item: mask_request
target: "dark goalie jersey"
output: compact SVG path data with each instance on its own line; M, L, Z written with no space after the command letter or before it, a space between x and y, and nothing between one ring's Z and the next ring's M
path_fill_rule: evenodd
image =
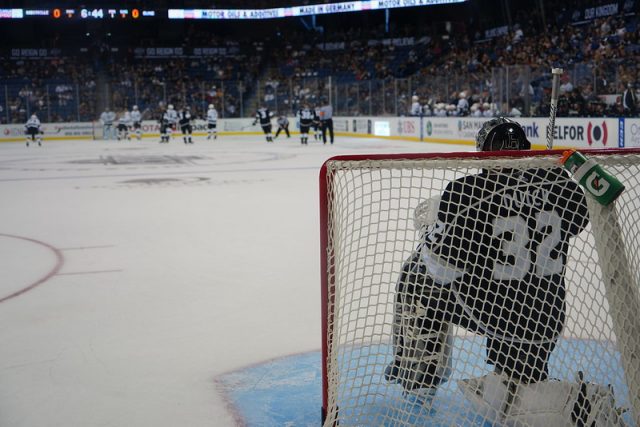
M589 222L585 197L581 188L560 168L540 169L523 170L504 169L467 176L450 182L441 198L436 222L429 227L421 244L421 253L430 273L440 285L453 289L471 319L471 328L487 335L488 358L491 363L505 364L505 354L518 354L516 363L526 364L538 357L537 351L551 351L564 325L565 309L565 295L564 274L570 237L578 235ZM542 346L529 346L521 340L543 342ZM497 339L506 336L516 340Z

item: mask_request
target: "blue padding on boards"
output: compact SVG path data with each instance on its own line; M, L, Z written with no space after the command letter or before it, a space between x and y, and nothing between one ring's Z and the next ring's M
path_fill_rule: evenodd
M402 425L416 424L434 426L489 426L473 410L458 388L457 383L460 379L480 376L490 372L491 367L485 364L484 338L476 336L455 337L453 349L453 377L439 388L431 410L401 395L402 390L399 385L386 383L383 376L384 368L392 360L392 349L390 345L368 345L357 347L352 346L341 349L337 359L356 360L355 365L347 367L344 382L350 382L350 377L358 377L365 373L366 379L355 381L369 390L367 397L349 395L348 386L339 392L339 402L343 403L342 407L367 407L355 416L358 425L383 426L390 416L398 416ZM241 370L225 374L218 379L235 411L245 426L316 426L320 425L321 395L321 352L313 352L273 360ZM572 381L578 369L584 371L586 380L602 384L610 384L614 387L617 406L629 406L628 391L626 387L618 353L607 342L562 338L551 356L550 365L551 376ZM339 414L349 420L351 414L347 411ZM633 426L629 413L623 417ZM567 367L572 367L576 372L567 372ZM394 394L398 399L389 399ZM347 422L340 425L352 425ZM582 358L587 353L589 358Z

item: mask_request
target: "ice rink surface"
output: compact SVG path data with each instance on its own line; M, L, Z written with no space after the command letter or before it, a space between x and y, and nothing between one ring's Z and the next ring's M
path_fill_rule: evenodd
M196 137L195 145L184 145L179 138L161 146L154 137L140 142L70 141L45 141L42 147L13 143L0 144L0 363L0 426L232 426L250 424L219 388L219 377L293 355L319 351L321 345L318 192L318 172L324 161L333 155L352 154L448 151L469 151L474 147L358 138L338 138L333 146L312 142L302 147L296 137L267 145L259 136L221 136L215 142ZM314 404L319 417L321 400Z

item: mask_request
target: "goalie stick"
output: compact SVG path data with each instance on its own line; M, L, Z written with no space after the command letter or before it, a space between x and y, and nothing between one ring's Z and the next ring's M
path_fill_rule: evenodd
M552 91L551 96L550 111L549 124L547 128L546 139L547 137L547 149L552 149L553 147L554 134L555 120L557 112L557 108L559 96L559 91L560 77L563 73L563 68L552 68Z

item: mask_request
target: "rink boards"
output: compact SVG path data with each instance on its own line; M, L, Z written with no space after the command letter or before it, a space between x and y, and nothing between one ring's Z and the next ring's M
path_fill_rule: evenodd
M380 117L358 116L348 117L342 116L333 118L335 134L343 136L371 137L437 143L444 143L470 145L474 144L475 135L487 118L459 117ZM555 124L554 147L602 148L640 147L640 119L620 118L557 118ZM95 139L104 139L103 127L99 121L91 122L61 123L43 123L44 140ZM523 127L534 148L546 148L546 135L549 119L544 117L515 118ZM253 125L253 118L219 119L217 126L218 135L258 134L262 133L260 125ZM24 124L0 124L0 142L24 141ZM153 120L147 120L142 122L142 133L144 138L159 138L159 123ZM207 123L203 120L194 120L193 125L194 136L202 136L207 134ZM294 134L298 132L296 117L289 117L290 129ZM278 127L274 119L273 132Z

